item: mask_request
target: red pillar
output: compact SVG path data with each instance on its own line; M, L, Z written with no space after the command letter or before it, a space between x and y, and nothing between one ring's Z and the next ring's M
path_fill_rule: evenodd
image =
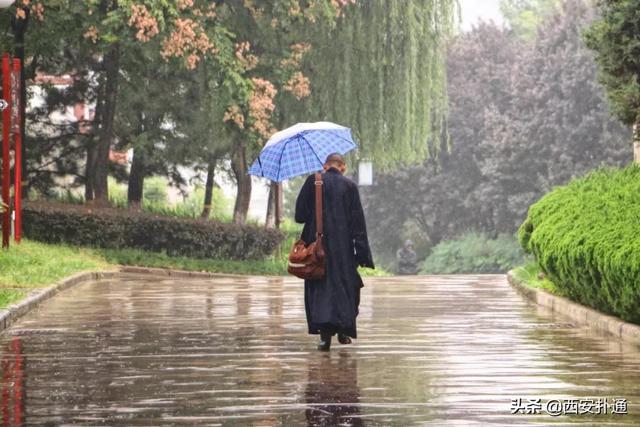
M2 374L2 379L0 385L0 413L3 427L20 426L24 425L25 395L24 385L25 377L24 369L25 361L22 351L21 341L20 337L15 337L11 342L6 343L0 363L0 367Z
M15 118L14 131L14 177L15 181L14 186L14 210L15 214L14 231L14 239L16 243L20 243L22 226L21 216L22 212L22 138L23 138L21 126L22 120L22 109L20 93L22 91L20 78L22 65L20 59L13 59L13 71L15 88L14 89L15 96L13 100L17 105L14 107L17 114Z
M9 55L5 54L2 59L3 93L3 97L9 105L3 112L3 135L2 158L2 202L5 204L4 209L2 225L2 244L3 248L8 248L9 244L11 223L10 200L10 144L12 103L11 88L11 67Z
M3 423L1 427L9 427L11 422L10 412L11 392L10 386L11 381L10 360L10 352L7 351L3 356L0 364L2 372L2 387L0 406Z

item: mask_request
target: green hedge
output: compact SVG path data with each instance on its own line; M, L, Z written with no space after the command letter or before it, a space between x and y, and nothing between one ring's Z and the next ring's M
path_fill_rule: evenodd
M198 258L249 260L263 259L273 253L284 237L280 231L252 226L240 226L213 221L171 217L146 214L133 214L126 210L112 209L93 210L84 206L40 204L30 204L25 208L23 223L25 238L50 243L66 243L74 245L116 249L129 248L166 253L171 256L184 256Z
M515 237L511 235L500 235L495 239L491 239L486 234L470 233L455 240L445 241L440 243L434 247L431 253L424 261L421 270L421 274L449 274L472 273L503 273L516 266L524 263L524 254Z
M631 322L640 323L640 167L632 166L622 170L602 169L554 190L530 208L528 217L521 227L519 233L520 242L524 249L534 255L544 272L564 294L579 302Z

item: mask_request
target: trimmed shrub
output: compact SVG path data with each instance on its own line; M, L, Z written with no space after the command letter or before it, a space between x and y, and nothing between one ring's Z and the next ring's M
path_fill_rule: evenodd
M554 190L531 207L527 218L519 230L520 243L525 250L533 254L542 269L559 290L572 299L601 311L616 315L625 320L640 324L640 167L631 166L623 170L601 169Z
M253 226L241 226L213 221L171 217L146 214L134 214L128 211L116 209L107 209L93 210L85 206L39 204L29 204L24 211L24 236L30 239L50 243L66 243L74 245L116 249L130 248L156 252L164 252L172 256L184 256L198 258L249 260L263 259L272 254L285 237L280 231Z
M421 272L423 274L450 274L473 273L503 273L516 266L524 263L524 254L516 239L510 235L500 235L495 239L490 239L486 234L470 233L455 240L445 241L440 243L434 247L431 253L423 262Z

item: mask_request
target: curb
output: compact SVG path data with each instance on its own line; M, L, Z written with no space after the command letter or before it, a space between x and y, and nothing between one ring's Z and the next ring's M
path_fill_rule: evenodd
M113 271L82 272L63 279L55 284L48 287L34 290L29 293L27 297L17 303L0 310L0 333L6 329L20 318L35 308L43 302L51 298L60 292L90 280L108 279L113 278L119 275L120 271L117 270Z
M553 295L543 290L529 287L514 277L513 270L508 272L507 277L508 281L513 288L526 298L535 303L567 317L580 325L587 326L602 334L615 337L629 343L640 345L640 326L623 321L616 317L604 314L595 310L569 300L563 297Z
M246 278L249 277L281 277L279 276L259 276L245 275L226 273L220 273L202 272L161 268L160 268L129 266L120 266L119 272L121 273L154 275L187 278L207 278L238 277Z

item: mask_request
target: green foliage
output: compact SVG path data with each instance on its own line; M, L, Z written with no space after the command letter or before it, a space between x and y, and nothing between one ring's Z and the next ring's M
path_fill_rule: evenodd
M64 245L57 245L53 247L47 244L24 240L19 244L12 244L9 249L0 252L0 286L21 287L33 287L49 285L65 277L82 271L103 270L113 268L105 260L92 251Z
M26 296L26 293L23 291L11 289L0 289L0 308L4 308L18 301Z
M557 287L554 283L549 280L536 262L528 262L526 265L513 269L514 278L518 281L530 287L541 289L553 294L562 296L562 292Z
M143 205L143 209L149 212L173 216L184 216L194 218L200 217L204 207L204 187L198 187L182 201L169 208L164 212L152 210L150 205L148 208ZM226 222L231 221L231 202L224 194L223 190L214 186L212 197L212 208L210 218Z
M167 216L193 218L200 218L204 205L204 188L196 187L183 201L170 205L167 200L167 191L168 181L163 177L153 177L144 181L144 199L142 205L142 210L147 213ZM229 222L231 214L231 205L229 200L221 189L216 186L213 190L212 207L210 218L224 222ZM109 178L109 199L113 208L127 209L127 190L125 185L117 183L114 178ZM73 193L66 192L53 199L58 202L80 204L84 203L84 198Z
M286 267L278 258L272 257L262 260L245 261L224 259L202 259L180 256L170 256L165 253L161 253L132 249L102 249L97 251L108 261L115 264L155 268L164 268L193 271L247 275L281 276L287 274Z
M281 226L281 230L285 233L286 239L285 246L292 246L295 241L300 238L303 229L303 225L295 222L291 219L285 218Z
M611 1L598 1L601 17L585 33L585 39L588 47L596 51L596 60L600 68L600 80L605 87L614 113L624 123L628 125L636 124L640 119L640 83L637 72L640 68L640 17L637 0L625 0Z
M180 165L202 170L214 159L222 161L241 156L251 160L260 148L255 139L257 115L267 114L266 123L279 128L300 121L331 119L352 126L362 142L362 155L373 156L380 166L416 163L439 148L447 111L444 60L446 39L454 27L457 0L358 1L353 3L333 0L308 1L296 0L260 2L194 0L188 8L174 2L149 0L93 1L47 0L44 20L32 18L27 32L28 74L74 75L70 86L39 84L39 106L28 113L28 183L46 193L60 177L74 177L73 187L84 185L88 199L93 192L104 204L108 156L95 153L134 148L134 183L153 175L163 175L180 183ZM250 103L253 93L253 79L269 80L278 90L274 100L276 110L259 113L251 109L260 104L270 106L269 100ZM86 122L51 123L51 112L72 110L80 101L96 111L85 114ZM310 78L314 99L303 101L291 92L289 81L299 72ZM0 32L0 44L7 52L13 49L8 23L14 9L0 15L5 30ZM199 42L190 42L184 34L172 32L183 22L195 23ZM183 55L165 60L162 46L177 39L186 43L175 48ZM233 106L243 114L244 126L224 118ZM292 47L311 43L311 51L303 61ZM154 29L153 19L157 20L157 35L147 34L134 23L138 20ZM193 45L203 45L203 33L214 48L199 52ZM185 64L198 58L193 70ZM117 206L122 206L120 194L115 196ZM237 175L246 176L244 166ZM254 54L259 61L248 61ZM389 151L389 140L396 146ZM248 47L243 54L239 45Z
M187 57L195 55L208 67L212 81L222 82L239 67L232 48L235 36L212 14L204 13L212 4L207 0L195 0L188 8L181 7L178 2L156 1L87 1L47 0L43 20L32 14L26 34L27 67L27 83L34 81L36 71L45 75L58 76L73 74L73 82L67 86L39 84L38 91L27 90L29 97L42 96L27 115L28 175L29 185L44 190L52 187L57 177L67 175L75 178L75 185L85 184L89 181L103 188L103 174L95 171L108 169L106 157L96 157L92 151L99 140L108 145L117 139L119 147L147 145L165 161L156 168L168 168L167 162L177 160L161 149L193 135L176 135L176 126L165 126L170 122L176 123L178 112L184 111L182 99L189 98L194 110L200 106L184 93L190 71L185 68ZM167 61L162 55L164 43L185 20L197 26L195 34L206 38L216 50L199 50L186 46L180 50L181 56ZM89 123L62 122L53 124L50 118L52 112L73 109L80 102L95 109L95 124L91 113L85 115ZM0 34L0 44L4 51L12 51L12 37L8 20L16 11L12 9L0 15L3 30ZM86 158L94 158L85 168ZM147 27L142 30L140 17ZM172 96L171 102L167 102L169 92Z
M503 16L516 36L530 42L535 40L537 31L540 26L548 16L557 10L562 1L560 0L501 0L500 5L500 9Z
M616 315L625 320L640 323L640 234L638 230L638 211L640 207L640 166L630 166L623 170L601 169L584 178L575 180L566 186L555 189L530 208L528 217L521 227L519 233L520 243L525 250L533 254L542 269L559 290L574 300L599 310Z
M400 1L372 0L357 2L356 6L350 7L334 29L318 28L315 46L310 55L309 75L314 86L312 96L306 105L315 116L342 124L351 128L359 142L359 156L372 158L377 167L387 169L420 163L440 150L448 110L445 63L447 38L453 33L456 21L457 0L406 0ZM310 112L302 110L304 117Z
M57 202L69 204L76 204L76 205L85 203L84 197L76 192L67 189L65 190L54 190L52 199L57 201ZM36 193L29 196L29 200L40 200L45 199L40 195Z
M199 258L250 260L265 259L282 243L283 235L280 231L248 226L242 226L220 223L215 221L168 217L146 214L133 214L125 210L113 209L92 210L83 206L31 204L24 211L24 235L31 239L51 243L67 243L80 246L89 246L105 248L127 248L140 249L155 252L165 252L169 255Z
M117 182L114 177L109 177L108 180L109 196L109 200L110 204L114 207L121 208L127 208L127 190L126 185ZM65 200L60 200L63 202Z
M167 205L167 199L168 195L167 190L169 183L165 177L155 176L145 179L143 196L144 194L143 206L146 204L163 206ZM127 207L127 188L125 184L120 184L113 178L109 176L109 200L112 206L120 208L124 208Z
M144 185L144 200L153 203L166 203L168 194L167 195L167 190L168 182L166 178L160 177L152 177L145 180Z
M448 274L471 273L503 273L524 262L524 254L516 239L509 235L500 235L495 239L491 239L486 234L470 233L456 240L446 241L435 246L432 252L422 264L421 274Z
M303 176L286 181L284 188L284 213L286 217L293 219L295 215L295 206L298 194L307 177Z
M442 153L437 160L390 174L377 174L375 186L364 190L362 196L371 227L370 234L376 257L394 258L394 253L402 242L402 234L407 222L413 222L426 233L433 244L454 238L468 231L514 234L526 216L528 207L551 189L602 165L622 166L630 158L630 132L610 115L603 89L597 82L597 68L592 54L582 41L581 30L592 20L594 12L580 0L568 0L560 11L545 21L534 43L523 43L510 32L490 24L480 24L472 31L462 34L452 43L448 58L449 106L449 129L452 145L450 153Z

